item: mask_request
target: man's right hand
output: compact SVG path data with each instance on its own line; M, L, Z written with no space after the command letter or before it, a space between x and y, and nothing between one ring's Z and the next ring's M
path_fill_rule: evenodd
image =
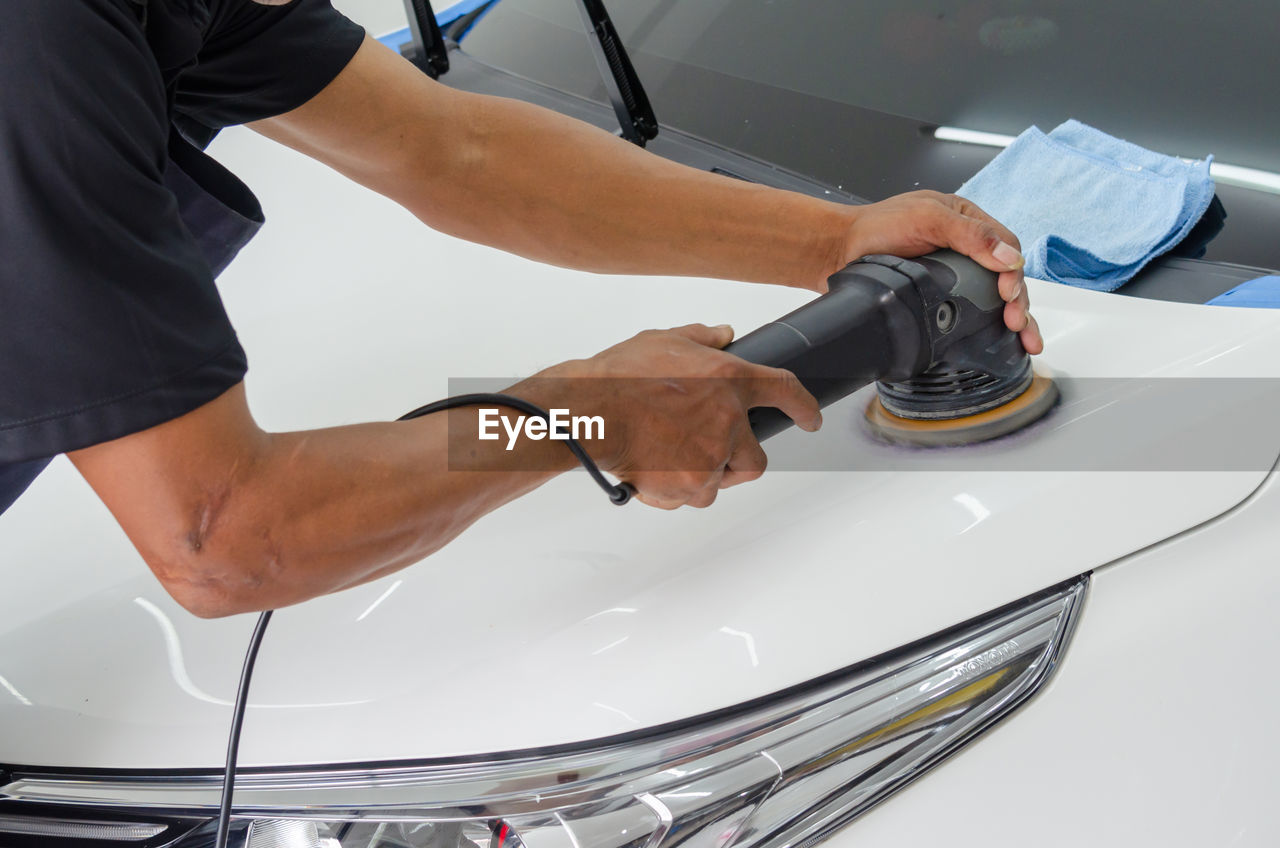
M694 324L667 330L649 330L587 359L556 365L510 391L537 400L542 393L555 394L554 404L571 406L571 413L601 415L605 422L605 439L584 445L600 466L637 488L637 498L648 505L670 510L685 505L705 507L713 503L720 489L759 478L765 469L766 456L750 428L746 412L752 407L777 407L805 430L816 431L822 424L817 402L791 372L748 362L721 350L734 338L731 327Z
M477 421L473 408L404 422L370 423L286 433L263 432L250 414L242 384L193 411L151 428L68 454L170 593L194 614L211 617L279 607L374 579L430 555L485 514L530 491L575 463L563 446L547 440L528 442L519 453L476 439ZM745 415L751 406L777 406L808 430L821 423L816 402L789 372L751 364L719 350L733 338L730 328L693 325L672 330L644 332L591 358L558 365L512 388L513 393L544 406L604 417L607 437L584 445L602 467L636 486L643 502L664 508L710 505L719 488L759 477L766 462ZM478 462L475 474L450 467L451 423Z

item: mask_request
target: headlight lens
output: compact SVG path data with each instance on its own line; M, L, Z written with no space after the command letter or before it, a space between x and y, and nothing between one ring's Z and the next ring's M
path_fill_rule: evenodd
M250 821L245 848L729 848L807 848L945 758L1021 703L1049 678L1069 638L1088 587L1085 575L929 639L747 707L646 735L532 756L517 755L464 764L239 776L235 801L237 818ZM191 811L216 805L217 778L93 782L19 777L0 791L0 799Z

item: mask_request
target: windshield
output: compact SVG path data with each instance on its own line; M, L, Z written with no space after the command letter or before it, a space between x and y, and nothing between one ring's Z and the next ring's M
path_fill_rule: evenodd
M1167 3L1025 0L853 2L849 0L613 0L607 6L663 124L796 171L872 201L916 187L952 191L994 155L996 149L938 141L932 133L936 125L1013 136L1034 123L1046 131L1071 117L1165 153L1280 173L1280 110L1275 107L1274 82L1280 75L1275 33L1280 30L1280 7L1271 2ZM575 0L502 0L465 36L464 51L490 64L577 95L606 103ZM1280 264L1273 238L1240 223L1243 218L1274 231L1280 196L1219 187L1231 221L1208 257L1272 267Z

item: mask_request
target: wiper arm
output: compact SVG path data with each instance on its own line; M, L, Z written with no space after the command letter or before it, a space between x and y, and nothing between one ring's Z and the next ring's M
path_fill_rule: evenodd
M583 20L588 32L591 49L619 123L622 137L641 147L658 134L658 123L643 87L616 32L602 0L578 0Z
M449 69L449 61L445 43L429 0L404 0L412 40L401 47L401 54L407 59L435 80Z
M591 50L602 77L610 101L617 116L622 137L641 147L658 134L658 123L645 91L618 36L602 0L577 0L588 33ZM412 40L401 48L402 55L434 79L450 69L446 45L429 0L404 0ZM480 8L488 9L491 3Z

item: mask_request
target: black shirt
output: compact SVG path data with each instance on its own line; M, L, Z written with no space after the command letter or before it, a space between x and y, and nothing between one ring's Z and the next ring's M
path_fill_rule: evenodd
M0 512L50 456L135 432L185 414L241 381L247 364L212 280L261 221L261 211L247 188L201 151L220 128L281 114L309 100L343 69L363 40L363 31L322 0L296 0L282 7L238 0L5 0L0 10Z

